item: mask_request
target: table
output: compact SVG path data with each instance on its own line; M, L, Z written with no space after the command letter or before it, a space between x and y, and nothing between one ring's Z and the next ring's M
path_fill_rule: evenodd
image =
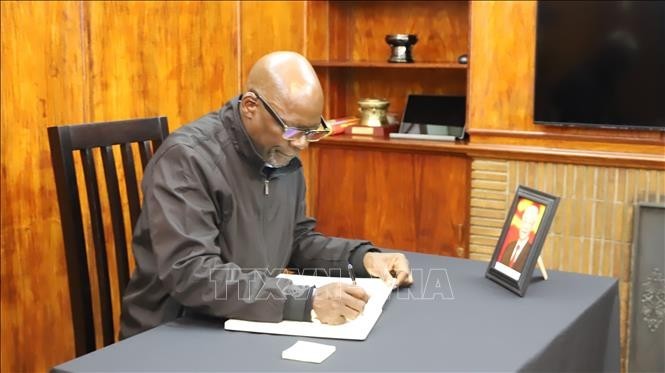
M546 282L535 277L523 299L483 277L488 263L478 261L412 253L406 253L414 272L415 284L409 289L398 289L387 301L380 318L366 341L354 341L306 338L225 331L219 320L179 319L55 367L52 372L113 371L467 371L620 371L618 284L616 279L553 271ZM300 339L335 345L338 350L320 365L281 359L281 352ZM435 299L419 299L423 294Z

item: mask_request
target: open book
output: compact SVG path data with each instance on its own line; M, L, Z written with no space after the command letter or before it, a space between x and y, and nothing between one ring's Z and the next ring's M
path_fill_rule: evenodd
M227 330L287 335L340 339L365 340L381 314L383 306L393 289L380 279L372 278L356 278L357 285L361 287L366 291L370 298L363 311L356 319L340 325L334 325L322 324L316 320L312 322L292 321L283 321L278 323L260 322L230 319L225 322L224 327ZM349 278L294 275L282 274L277 277L290 279L294 284L321 287L330 283L343 281L351 283Z

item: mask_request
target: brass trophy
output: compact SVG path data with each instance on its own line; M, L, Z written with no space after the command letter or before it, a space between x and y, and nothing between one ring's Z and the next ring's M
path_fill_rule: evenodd
M399 126L394 124L390 124L390 119L387 111L390 104L386 99L376 98L365 98L358 101L359 109L359 125L347 128L346 132L353 135L366 135L378 137L387 137L390 132L395 132Z
M378 127L387 125L387 110L390 104L387 100L376 98L365 98L358 101L360 117L360 126Z
M417 35L413 34L390 34L385 36L385 40L391 47L391 55L387 62L396 63L413 63L414 61L412 55L412 46L416 44L418 40Z

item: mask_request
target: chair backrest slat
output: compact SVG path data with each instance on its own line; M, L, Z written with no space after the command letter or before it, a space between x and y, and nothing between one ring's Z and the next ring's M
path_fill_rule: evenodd
M117 270L117 283L121 297L129 280L129 269L126 240L123 212L115 161L112 146L105 146L101 148L102 155L102 159L107 187L107 191L112 222Z
M152 141L152 145L153 151L154 151L160 147L164 139L158 138L156 137L151 140ZM162 125L166 126L165 118L159 118L161 122L162 121L163 122Z
M95 161L93 155L93 149L81 149L81 154L89 208L95 256L96 270L100 303L100 309L102 322L103 340L105 345L113 343L114 339L113 334L113 320L111 300L111 294L104 228L96 171Z
M88 265L82 206L73 153L78 151L81 157L92 235L90 244L94 254L96 264L94 270L97 277L96 292L99 296L102 341L105 347L115 341L111 279L116 277L121 298L129 278L129 263L124 220L127 212L123 209L119 179L113 147L119 144L126 190L130 221L134 228L140 212L139 185L132 144L137 143L142 167L145 168L152 154L168 135L168 125L165 117L142 119L68 126L48 127L52 163L55 177L65 249L75 341L76 355L80 356L96 349L95 317L93 313L91 269ZM116 261L109 263L105 233L106 213L100 199L101 182L106 186ZM94 148L100 148L104 177L97 178Z
M131 227L135 227L140 211L140 203L138 190L139 186L138 185L134 160L131 144L120 144L124 174L125 176L125 184L130 214Z
M151 149L151 145L149 141L141 141L143 142L139 142L139 151L142 164L143 168L145 169L149 160L151 157L152 153Z
M70 295L70 301L74 331L76 357L95 350L95 333L91 290L89 285L90 281L85 244L84 230L79 192L77 182L70 136L70 127L49 127L48 131L52 162L55 176L64 242L66 247L65 254L67 266Z

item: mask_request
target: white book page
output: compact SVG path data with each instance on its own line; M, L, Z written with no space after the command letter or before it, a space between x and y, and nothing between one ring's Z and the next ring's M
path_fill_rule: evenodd
M242 331L262 333L326 338L362 340L366 339L380 315L383 307L393 288L380 279L370 278L357 278L357 285L361 287L366 291L370 298L363 311L359 317L340 325L334 325L322 324L317 321L312 322L294 321L284 321L277 323L260 322L231 319L227 320L224 326L226 330ZM281 274L277 277L290 279L294 284L321 287L332 282L344 282L351 283L350 279L346 278L296 275Z

